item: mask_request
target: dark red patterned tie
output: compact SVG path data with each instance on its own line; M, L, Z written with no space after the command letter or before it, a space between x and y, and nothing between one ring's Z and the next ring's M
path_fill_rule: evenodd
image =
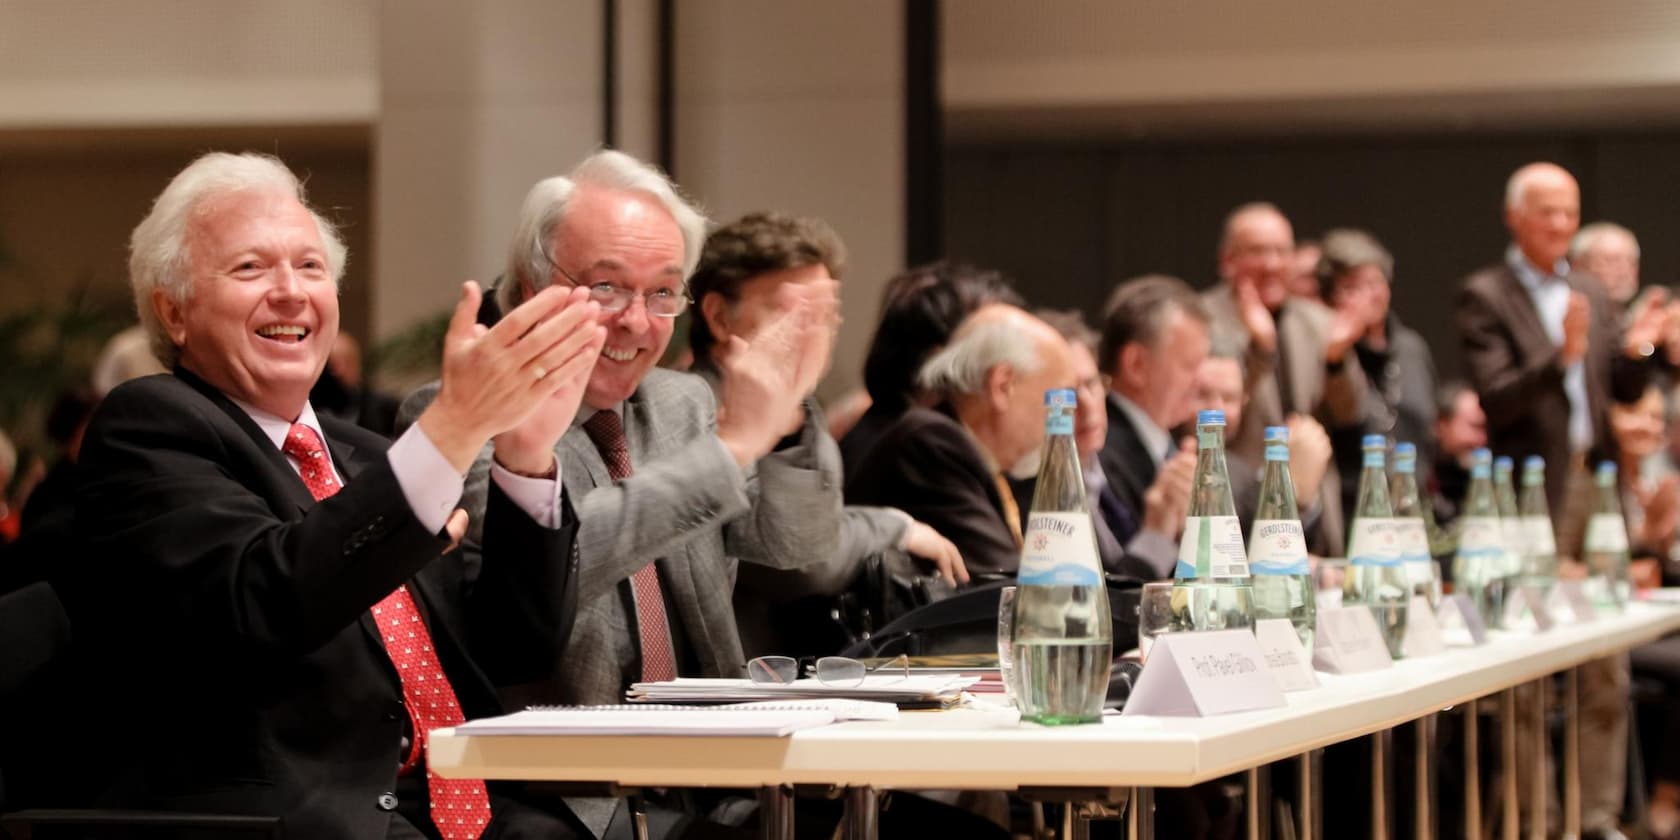
M642 658L642 681L662 681L676 678L676 669L667 617L656 565L650 562L632 575L632 580ZM620 419L612 410L600 410L584 422L584 429L599 450L613 480L621 480L633 474L626 440Z
M413 767L424 754L430 729L460 725L465 719L457 698L444 673L429 632L406 586L398 588L371 609L387 652L396 667L414 733L412 750L404 760L403 770ZM484 782L472 779L443 779L427 770L431 817L445 840L478 840L492 815ZM341 489L319 436L308 425L292 424L282 450L297 462L301 477L317 502L331 496Z

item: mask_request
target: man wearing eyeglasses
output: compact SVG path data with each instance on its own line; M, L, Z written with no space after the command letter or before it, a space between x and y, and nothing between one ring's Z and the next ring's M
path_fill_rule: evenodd
M578 615L572 636L550 679L518 699L545 703L594 704L621 702L629 683L683 677L744 677L745 663L731 602L739 561L788 568L827 558L837 550L842 469L837 453L816 448L818 429L801 405L824 369L837 303L833 283L790 286L779 291L773 311L750 339L733 338L717 359L722 382L716 395L698 376L656 368L672 336L674 320L688 305L685 282L695 268L705 236L705 220L660 172L620 152L605 151L592 154L567 176L545 179L532 187L521 212L498 298L504 312L550 285L589 287L607 334L577 416L558 444L562 479L578 508ZM574 811L599 835L622 830L626 819L610 800L573 801ZM482 456L462 502L472 513L489 467ZM404 408L411 411L430 396L423 390ZM654 825L657 835L680 833L680 827Z

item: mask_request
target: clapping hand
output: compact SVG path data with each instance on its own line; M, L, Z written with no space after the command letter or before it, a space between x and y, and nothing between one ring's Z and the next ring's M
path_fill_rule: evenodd
M1269 353L1275 350L1277 342L1276 326L1272 312L1266 307L1254 282L1247 282L1232 280L1232 287L1238 314L1240 320L1249 333L1252 343L1264 352Z
M605 335L596 323L599 307L590 301L586 289L556 286L545 289L508 313L496 326L487 329L475 321L482 293L476 283L467 282L448 327L442 361L442 381L436 399L416 421L440 453L464 474L487 440L522 424L545 406L564 415L562 430L569 424L581 394L580 378L586 382ZM550 398L573 387L579 391L573 398L561 397L559 406L550 405ZM561 418L548 415L546 422L557 422ZM552 462L552 440L546 453Z
M1563 339L1559 348L1560 360L1564 365L1569 365L1581 359L1587 351L1591 309L1589 299L1581 292L1571 292L1563 321Z
M718 436L743 468L769 452L779 438L796 430L803 419L802 401L821 376L832 341L835 293L831 284L784 284L776 291L776 313L747 338L737 335L718 345L721 385L718 412Z

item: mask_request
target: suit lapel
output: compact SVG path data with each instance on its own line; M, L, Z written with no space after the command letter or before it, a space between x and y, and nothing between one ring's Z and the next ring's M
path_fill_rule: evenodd
M290 461L247 413L217 389L187 370L178 366L173 371L174 375L201 393L227 415L250 440L278 483L281 491L299 514L313 506L316 502Z
M1531 294L1507 265L1501 272L1502 296L1506 302L1513 338L1522 346L1524 358L1531 358L1549 353L1553 349L1553 345L1541 322Z

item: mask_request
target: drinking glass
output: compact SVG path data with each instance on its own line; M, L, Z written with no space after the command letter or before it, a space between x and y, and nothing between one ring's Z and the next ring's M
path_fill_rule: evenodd
M1171 582L1146 582L1141 590L1138 610L1139 648L1140 656L1145 662L1155 638L1161 634L1178 630L1172 602L1173 586Z
M1017 588L1013 586L1007 586L999 589L997 643L1000 677L1004 687L1007 701L1013 706L1016 701L1016 693L1012 678L1014 668L1012 645L1012 636Z

